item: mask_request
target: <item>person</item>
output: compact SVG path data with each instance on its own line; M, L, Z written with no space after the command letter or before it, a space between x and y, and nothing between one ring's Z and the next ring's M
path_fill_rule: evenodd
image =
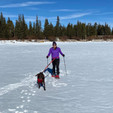
M59 54L60 54L64 57L66 56L64 55L59 47L57 47L57 43L55 42L53 42L52 45L54 47L51 47L47 56L45 57L48 58L49 58L50 54L52 57L53 63L52 61L53 69L53 73L52 77L59 78L59 72L60 74L59 69L60 59ZM55 74L55 70L56 68L57 72Z

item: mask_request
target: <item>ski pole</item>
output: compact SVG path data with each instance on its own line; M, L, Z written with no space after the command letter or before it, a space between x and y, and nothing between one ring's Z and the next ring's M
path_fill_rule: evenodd
M65 57L63 58L64 62L65 72L67 76L67 74L66 64L65 61Z
M48 64L48 57L47 59L47 66Z
M53 59L45 68L43 71L44 72L48 67L55 59Z

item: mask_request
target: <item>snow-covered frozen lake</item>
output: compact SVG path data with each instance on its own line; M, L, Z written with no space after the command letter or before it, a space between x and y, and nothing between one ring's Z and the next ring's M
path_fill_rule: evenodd
M36 85L36 79L34 75L43 70L47 64L46 56L50 47L51 47L51 43L47 42L48 43L8 43L10 42L4 43L0 42L0 113L113 113L113 42L73 42L58 43L58 45L66 55L67 75L65 74L65 70L62 56L61 58L60 69L61 70L60 79L56 80L49 75L46 79L46 92L42 88L39 90ZM49 61L51 60L49 57Z

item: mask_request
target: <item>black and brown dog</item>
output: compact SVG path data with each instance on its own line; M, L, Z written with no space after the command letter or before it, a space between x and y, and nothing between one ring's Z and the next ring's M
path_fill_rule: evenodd
M38 87L39 89L42 85L45 91L46 90L45 85L45 77L43 73L44 72L41 72L36 75L37 77L37 81Z

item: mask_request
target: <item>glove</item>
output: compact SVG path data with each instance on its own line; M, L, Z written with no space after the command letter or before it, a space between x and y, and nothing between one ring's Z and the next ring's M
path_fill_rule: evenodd
M64 53L63 56L64 57L65 57Z
M48 56L45 57L48 59Z

